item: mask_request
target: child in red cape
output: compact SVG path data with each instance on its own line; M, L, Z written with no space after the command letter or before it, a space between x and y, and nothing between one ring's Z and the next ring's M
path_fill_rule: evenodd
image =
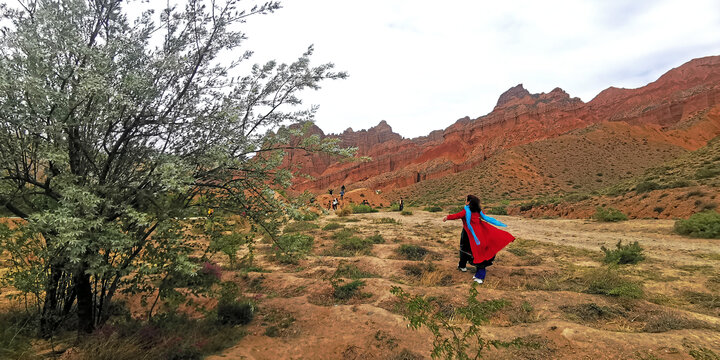
M466 207L460 212L455 214L444 216L443 222L449 220L462 219L463 225L463 232L461 236L460 262L458 268L460 271L466 271L465 265L468 259L477 269L473 279L477 283L482 284L486 274L486 267L492 265L496 254L507 245L514 240L514 237L509 233L490 225L506 226L506 225L494 219L483 214L481 210L479 198L473 195L468 195L466 201Z

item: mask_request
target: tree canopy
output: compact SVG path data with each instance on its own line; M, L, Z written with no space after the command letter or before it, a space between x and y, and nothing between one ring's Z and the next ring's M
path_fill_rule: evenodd
M253 66L243 75L238 74L252 53L241 49L246 38L241 26L247 17L272 13L281 7L277 1L242 10L240 1L188 0L184 5L145 11L133 19L125 10L134 2L119 0L27 0L15 8L2 4L0 49L0 206L23 220L17 228L0 228L0 246L10 257L12 267L6 277L9 284L34 298L44 331L50 331L63 319L76 312L81 330L89 331L106 320L113 297L119 290L151 293L157 289L160 297L176 294L172 279L194 275L201 263L204 245L188 240L186 220L211 208L244 216L252 226L244 238L251 238L256 230L273 234L288 205L273 191L290 185L291 172L279 168L286 148L300 148L350 156L352 149L340 149L336 141L302 135L303 126L292 126L312 120L316 107L303 107L299 92L317 88L323 80L344 78L347 74L333 71L333 64L311 65L312 46L293 63L283 65L273 61Z

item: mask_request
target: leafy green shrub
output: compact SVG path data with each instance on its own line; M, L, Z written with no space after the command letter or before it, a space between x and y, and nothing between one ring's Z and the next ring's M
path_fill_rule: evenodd
M408 215L413 215L412 211L408 210L403 210L402 212L401 210L401 215L410 216Z
M313 236L299 233L292 233L290 234L284 234L277 239L277 243L273 246L276 257L280 262L290 264L296 264L298 260L304 258L311 250L314 240Z
M221 324L228 325L245 325L251 322L254 316L255 308L253 304L249 302L227 301L219 302L216 310L218 320Z
M650 181L645 181L638 183L635 188L636 193L641 194L639 193L644 193L652 191L661 188L660 185L654 182Z
M403 257L409 260L419 261L423 259L429 252L427 249L421 246L409 244L402 244L396 251Z
M385 242L385 240L381 234L377 233L375 234L370 236L366 239L368 240L375 244L380 244Z
M584 274L583 279L586 287L584 292L592 294L600 294L624 298L631 298L633 299L642 298L643 294L642 285L627 279L619 275L617 271L614 267L601 267L603 268L593 269Z
M616 245L616 250L607 249L605 246L601 246L601 250L606 254L603 262L610 264L636 264L644 259L643 250L637 241L626 245L622 245L622 241L619 241Z
M610 207L605 208L601 207L597 207L596 212L593 217L598 221L607 222L613 222L624 221L628 219L626 215L620 211L614 208Z
M340 252L337 256L353 256L359 254L369 254L373 244L373 241L368 239L363 239L359 237L348 237L350 238L339 239L335 245L336 249Z
M380 211L378 210L373 208L369 205L361 204L350 204L351 210L352 208L352 213L357 213L355 214L364 213L374 213Z
M442 208L439 206L430 206L426 207L422 210L429 212L438 212L442 211Z
M333 275L334 278L347 278L352 279L371 278L378 277L378 275L370 272L366 272L360 269L356 266L343 261L338 266L338 267Z
M313 230L319 228L317 224L305 221L297 221L288 223L285 227L283 231L285 234L297 232Z
M682 235L687 235L692 237L707 238L713 238L715 239L720 238L720 213L713 211L705 211L699 213L693 214L689 219L685 220L681 219L676 221L674 228L675 232Z
M331 222L327 224L321 229L326 231L333 230L341 228L345 227L344 226L336 222Z
M343 300L347 300L357 295L358 291L365 285L364 281L358 280L354 280L346 284L340 285L341 282L333 282L333 295L336 299Z
M498 207L493 207L489 209L486 210L488 214L495 215L507 215L507 210L505 206L496 206Z
M480 357L483 350L492 346L493 342L482 338L481 326L486 323L491 315L509 304L507 300L501 299L479 302L478 297L478 292L475 286L470 288L466 305L455 308L451 308L446 311L444 306L436 306L430 298L418 295L412 296L400 288L393 286L390 292L399 298L399 306L405 319L409 321L408 327L417 330L424 325L433 335L433 349L430 356L434 359L444 358L449 359L476 359ZM462 321L452 321L453 318Z

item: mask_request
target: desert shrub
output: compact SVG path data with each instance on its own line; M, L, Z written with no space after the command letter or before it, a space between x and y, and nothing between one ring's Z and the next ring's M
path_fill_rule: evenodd
M346 239L353 236L356 232L356 230L355 229L347 228L343 228L343 229L334 233L331 237L331 238L335 240L339 240Z
M661 188L660 185L654 182L650 181L645 181L638 183L635 188L636 193L641 194L639 193L644 193L652 191Z
M292 218L297 221L312 221L316 220L319 216L317 213L310 211L298 211L293 214L292 213Z
M424 263L415 263L407 264L402 267L406 274L410 276L420 278L425 272L432 272L437 269L434 264L430 262Z
M385 242L385 240L381 234L377 233L371 236L367 237L367 241L368 240L375 244L380 244Z
M636 264L644 259L643 250L637 241L626 245L622 245L622 241L618 241L616 245L616 249L608 249L604 246L601 246L601 250L605 253L605 257L602 261L608 264Z
M487 209L486 208L487 213L493 215L507 215L507 210L505 206L496 206L498 207L494 207Z
M402 244L396 251L403 257L409 260L419 261L423 259L429 252L427 249L421 246L409 244Z
M707 238L720 238L720 213L713 211L706 211L694 214L688 220L681 219L676 221L674 228L675 232L682 235L687 235L692 237Z
M316 224L311 222L305 221L297 221L289 223L285 226L283 231L285 234L313 230L320 227Z
M36 320L28 316L24 311L13 309L12 312L4 313L0 314L0 359L16 359L21 360L40 359L40 356L35 356L32 350L32 342L34 333L38 330L34 326Z
M400 211L399 203L394 203L390 205L390 211Z
M705 168L698 169L695 174L695 179L703 179L712 178L717 176L720 175L720 167L703 167Z
M667 311L661 311L650 316L643 328L643 332L654 333L668 332L666 331L709 327L708 325L698 320L692 320L685 317L684 316Z
M683 297L692 304L697 305L706 309L711 310L720 309L720 296L716 293L711 293L691 291L683 291Z
M251 322L254 316L255 310L255 306L249 302L241 302L234 300L230 301L222 301L218 303L216 311L217 311L217 318L220 323L226 325L245 325Z
M692 186L693 184L692 182L685 180L676 180L667 184L666 188L679 188Z
M336 215L339 217L344 217L353 214L353 210L351 206L347 206L347 205L337 210L336 211Z
M604 222L613 222L624 221L628 219L626 215L619 210L611 207L604 208L602 207L597 207L594 216L593 216L596 220Z
M378 275L373 273L364 271L360 269L356 266L343 261L338 266L333 276L335 278L345 278L354 279L369 278L378 277Z
M313 236L299 233L292 233L290 234L285 234L281 236L276 240L277 242L274 246L276 258L282 263L295 264L300 259L304 258L311 250L314 240Z
M402 212L401 210L401 215L410 216L408 215L413 215L412 211L408 210L403 210Z
M659 214L663 212L665 208L660 206L656 206L658 207L654 207L653 211L654 211Z
M374 243L370 240L354 236L338 239L334 247L335 251L328 255L341 256L354 256L360 254L369 254L373 244Z
M429 206L424 208L423 210L429 212L438 212L442 211L442 208L439 206L433 205L435 206Z
M491 315L509 304L507 300L501 299L481 301L477 300L478 292L475 286L471 287L467 299L466 305L446 310L441 304L437 304L428 297L417 295L413 296L398 287L393 286L390 292L399 298L399 307L405 319L409 321L408 327L417 330L424 325L433 335L433 349L431 353L431 358L463 359L479 358L483 350L493 345L493 342L482 338L481 326L486 323ZM461 321L451 321L453 319Z
M378 210L373 208L369 205L361 204L350 204L351 210L352 208L352 213L357 213L355 214L364 213L373 213L378 212Z
M392 218L384 217L382 218L373 220L374 223L383 224L397 224L400 222Z
M331 222L327 224L321 229L326 231L340 229L338 228L343 228L344 226L336 222Z
M364 281L358 280L354 280L346 284L342 284L342 282L333 282L333 295L336 299L343 300L347 300L357 295L360 289L365 285Z
M618 310L605 306L598 305L594 303L583 303L585 304L573 305L564 305L559 308L567 314L582 321L591 322L597 321L602 319L604 320L619 317L624 315L624 313Z
M583 275L583 281L585 285L584 292L592 294L602 294L616 297L637 299L643 297L642 285L627 279L618 274L617 269L613 267L604 267L590 270Z

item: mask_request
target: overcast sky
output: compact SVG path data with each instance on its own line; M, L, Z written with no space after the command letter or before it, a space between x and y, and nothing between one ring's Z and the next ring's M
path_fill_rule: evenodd
M443 129L465 116L476 118L491 112L501 93L521 82L532 93L548 92L557 86L587 102L608 86L636 88L655 80L665 72L694 58L720 54L720 0L626 0L506 1L470 0L436 1L386 0L382 1L304 0L285 0L282 9L272 15L252 17L246 25L247 48L256 51L252 60L259 63L272 58L287 62L294 60L312 43L315 47L314 62L334 62L337 69L349 71L349 79L326 83L320 91L303 94L306 103L320 105L315 122L327 133L338 133L350 127L355 130L366 129L385 119L403 137L423 136L434 130Z

